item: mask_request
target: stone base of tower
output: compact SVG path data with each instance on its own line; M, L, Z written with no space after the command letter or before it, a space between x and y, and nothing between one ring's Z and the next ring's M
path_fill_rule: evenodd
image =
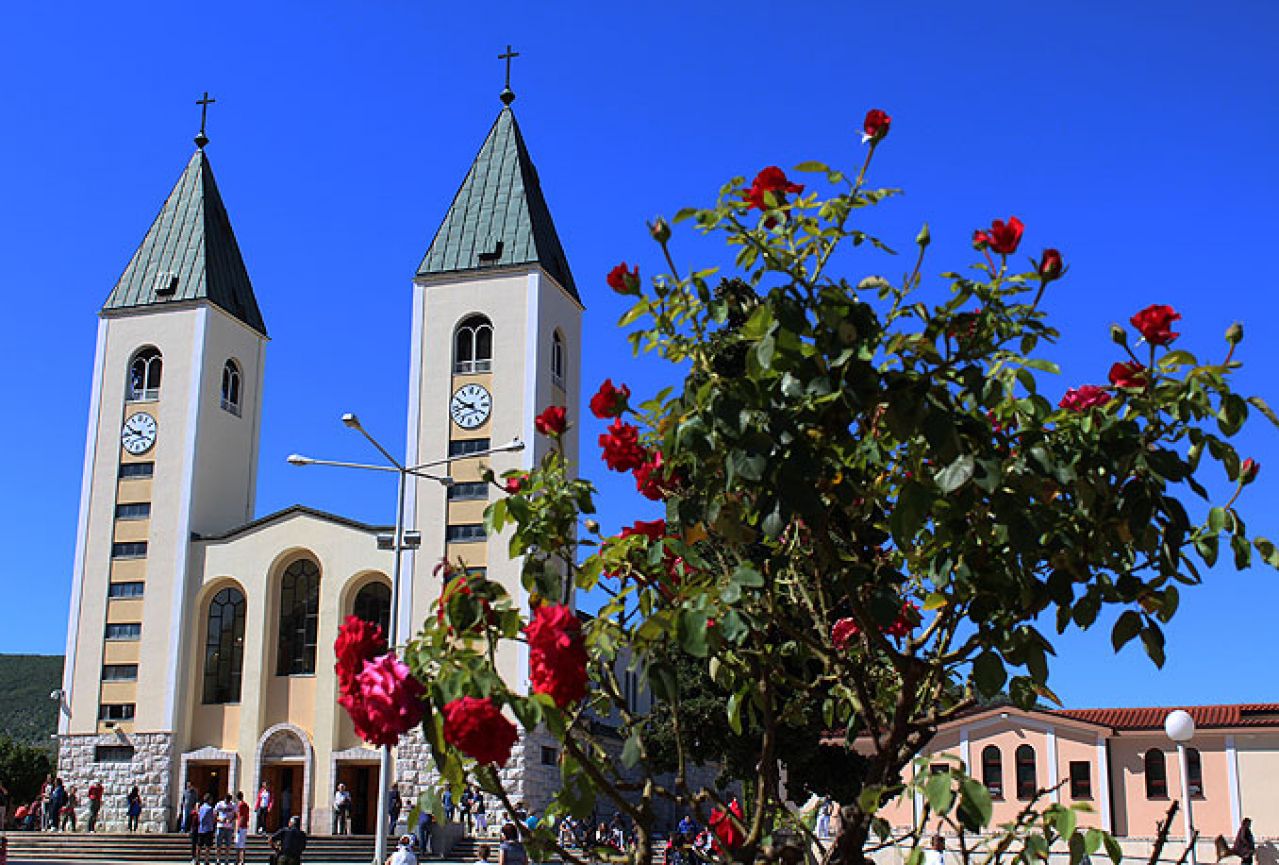
M134 786L138 787L142 802L138 832L168 832L174 827L171 805L174 761L172 735L168 733L137 733L126 735L60 735L57 773L68 790L75 786L80 804L77 813L81 830L87 828L89 787L95 780L104 786L103 803L98 822L98 831L125 831L127 822L126 796Z

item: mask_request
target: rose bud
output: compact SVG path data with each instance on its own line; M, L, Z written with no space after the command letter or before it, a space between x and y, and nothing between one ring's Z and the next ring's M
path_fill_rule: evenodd
M888 134L892 118L880 109L872 109L865 115L863 130L863 143L877 143Z
M628 270L626 263L622 262L613 268L607 276L606 281L609 287L618 294L640 294L639 271L637 264L632 270Z
M1256 478L1259 473L1260 468L1260 464L1252 458L1247 458L1241 465L1239 473L1239 484L1244 485L1252 483Z
M987 232L980 230L975 230L972 239L972 245L975 251L983 251L989 247L991 239Z
M1045 249L1037 268L1038 272L1044 285L1061 277L1063 271L1063 262L1061 254L1057 249Z
M1225 337L1228 343L1232 346L1239 344L1243 337L1243 329L1241 323L1237 322L1231 325L1226 332Z
M1119 324L1113 323L1110 327L1110 336L1113 342L1124 347L1127 343L1127 338L1126 331Z
M660 244L666 244L670 238L671 234L671 229L669 223L663 218L659 216L649 225L650 233L654 240Z

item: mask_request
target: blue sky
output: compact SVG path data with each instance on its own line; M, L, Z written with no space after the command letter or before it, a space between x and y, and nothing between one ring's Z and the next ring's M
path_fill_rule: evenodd
M10 465L0 515L0 653L63 651L96 313L190 155L200 92L212 91L209 151L270 331L258 512L301 502L371 521L389 520L393 491L382 480L296 470L283 462L290 451L359 458L368 455L337 417L355 410L378 435L403 446L410 279L497 110L503 69L494 55L513 42L518 114L588 309L583 367L589 376L609 374L650 395L664 374L651 360L634 360L614 323L623 308L602 277L620 258L659 268L643 220L711 199L727 178L812 158L852 166L861 158L857 126L868 107L885 108L895 120L875 163L874 181L907 189L872 217L872 228L903 249L925 219L933 226L928 274L966 266L972 229L1015 213L1028 224L1023 250L1060 247L1072 269L1047 302L1066 334L1053 354L1065 370L1060 385L1102 380L1114 355L1106 327L1151 302L1171 303L1184 314L1182 346L1215 357L1232 320L1246 324L1239 388L1278 401L1279 328L1270 257L1277 235L1279 6L1269 2L1200 3L776 3L603 4L590 2L450 4L403 0L191 4L144 2L121 4L19 4L7 9L1 41L0 145L0 352L12 386L0 409ZM1268 636L1279 600L1279 574L1257 566L1241 575L1222 569L1187 593L1169 633L1170 662L1156 673L1134 646L1114 658L1104 629L1061 639L1052 684L1070 706L1276 700ZM1253 532L1279 537L1279 431L1255 422L1240 447L1266 467L1244 499ZM599 424L585 421L586 473L602 484L602 521L610 528L649 512L626 479L607 475L591 455ZM871 252L847 262L853 275L900 273L905 263ZM690 236L676 236L686 266L720 260L720 251Z

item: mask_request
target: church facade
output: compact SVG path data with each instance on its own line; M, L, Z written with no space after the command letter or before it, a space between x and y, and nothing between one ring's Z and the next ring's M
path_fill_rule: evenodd
M501 581L522 602L518 561L506 556L507 537L485 536L482 514L495 489L481 480L481 471L531 467L543 453L532 420L548 404L579 405L581 302L506 90L500 112L412 280L412 321L405 466L430 465L451 484L415 476L406 487L404 528L421 533L421 548L404 551L398 609L391 610L393 554L378 543L393 527L370 525L298 505L263 517L254 515L267 328L207 157L204 137L100 312L75 557L59 737L59 773L68 785L106 784L108 825L123 823L122 797L135 784L143 797L143 830L160 831L173 827L179 795L189 781L201 794L243 791L249 800L264 780L276 793L275 823L292 813L312 832L329 832L334 790L342 782L355 794L355 831L371 831L376 814L379 752L361 743L338 704L332 644L340 622L351 613L387 626L394 615L402 641L431 610L443 587L435 566L444 555ZM538 806L559 777L554 743L526 731L504 771L516 797ZM428 753L415 733L397 748L393 778L411 795L433 780ZM521 644L498 659L512 687L527 687L528 664ZM576 462L577 436L571 429L565 445ZM517 439L523 450L502 449Z

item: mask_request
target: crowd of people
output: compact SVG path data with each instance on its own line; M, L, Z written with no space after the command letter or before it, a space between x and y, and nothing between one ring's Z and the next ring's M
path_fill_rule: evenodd
M103 808L104 786L96 779L87 788L82 796L79 787L65 784L61 778L49 774L42 785L40 794L29 803L14 803L8 789L0 782L0 828L12 820L13 827L21 831L79 831L82 825L87 832L97 832ZM124 802L130 831L136 830L137 822L133 802L137 801L137 814L141 814L141 798L135 786ZM83 824L79 821L82 810L85 816Z

